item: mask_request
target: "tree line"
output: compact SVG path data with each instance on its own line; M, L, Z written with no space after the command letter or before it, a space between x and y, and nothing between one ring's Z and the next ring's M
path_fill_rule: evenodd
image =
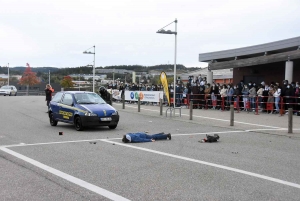
M78 67L67 67L63 68L49 67L43 67L31 68L32 72L33 72L37 73L37 77L43 74L49 74L49 70L52 75L60 75L81 74L92 74L92 67L82 66ZM174 67L174 65L170 64L161 64L159 65L150 66L134 65L120 65L101 67L96 67L96 69L123 69L130 70L138 72L147 72L151 70L166 71L173 71ZM26 67L10 67L10 74L13 75L22 75L25 71ZM5 67L0 67L0 74L7 74L9 68ZM176 67L177 70L188 70L186 69L188 68L181 64L177 64ZM187 69L191 70L195 70L200 68L198 67L190 67Z

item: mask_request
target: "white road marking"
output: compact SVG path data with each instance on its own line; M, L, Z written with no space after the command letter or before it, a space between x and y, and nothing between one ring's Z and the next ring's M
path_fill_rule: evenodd
M58 170L44 164L25 156L4 147L0 147L1 150L16 157L29 163L44 170L53 174L68 181L84 188L98 194L115 201L129 201L129 200L123 197L113 193L105 189L101 188L97 186L70 175Z
M204 135L209 134L207 135L214 134L218 134L233 133L238 133L247 132L249 131L245 131L239 130L241 131L229 131L217 132L213 132L197 133L181 134L172 134L172 138L174 136L181 136L196 135Z
M64 141L52 142L42 143L26 144L25 143L21 144L5 145L0 146L0 148L4 147L8 148L12 147L25 146L30 146L45 145L57 144L72 143L86 142L95 141L99 141L103 139L88 139L90 140L85 140L69 141ZM112 140L117 139L122 139L120 138L108 138Z
M149 149L140 147L133 146L128 144L121 143L107 140L108 139L106 139L101 140L101 141L119 145L148 152L175 158L183 160L201 164L213 167L231 171L251 176L258 178L263 179L281 184L293 187L300 189L300 184L298 184L286 181L271 177L243 170L226 166L221 165L204 161L194 159L177 155L167 153L159 151Z
M247 122L234 121L234 123L249 125L256 126L264 127L268 128L272 128L276 129L276 128L280 129L281 127L270 126L258 124L247 123ZM194 117L206 119L209 119L219 121L229 122L230 120L221 119L209 117L194 115L192 116ZM158 112L158 110L149 109L141 108L143 110L155 112ZM125 106L127 107L136 108L138 107L132 106ZM187 114L180 114L183 116L190 116Z
M19 147L30 146L47 145L57 144L72 143L88 142L95 141L112 140L116 140L121 139L123 138L111 138L107 139L94 139L86 140L68 141L63 141L53 142L41 143L27 144L23 143L10 145L4 145L0 146L0 148L5 147L3 148ZM249 132L247 131L239 130L241 131L229 131L211 132L198 133L180 134L172 134L172 137L176 136L180 136L197 135L216 134L227 133L236 133ZM145 133L147 133L146 131Z
M244 130L248 132L255 131L262 131L267 130L265 131L270 130L276 130L274 131L279 130L288 130L284 128L277 128L271 129L272 128L268 129L254 129Z

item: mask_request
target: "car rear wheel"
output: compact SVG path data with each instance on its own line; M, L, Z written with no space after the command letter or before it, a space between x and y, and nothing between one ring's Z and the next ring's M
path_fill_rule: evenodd
M50 122L51 127L52 126L56 126L58 122L58 121L55 120L52 112L49 116Z
M114 129L118 126L116 125L112 126L109 126L110 129Z
M74 124L76 130L78 131L82 131L83 129L83 127L81 119L78 115L75 119Z

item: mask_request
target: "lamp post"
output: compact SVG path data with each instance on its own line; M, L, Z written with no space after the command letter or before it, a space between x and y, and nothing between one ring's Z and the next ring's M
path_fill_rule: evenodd
M114 88L115 80L114 79L115 69L113 69L113 86Z
M8 64L8 86L9 84L9 62Z
M94 59L93 64L94 64L93 67L93 93L95 90L95 44L94 46L90 48L83 52L83 54L93 54L94 55ZM88 51L86 51L92 48L94 48L94 52Z
M92 67L94 66L89 64L87 65L85 66L87 67ZM93 87L94 89L94 84Z
M49 86L50 84L50 69L49 71Z
M174 93L173 98L173 106L175 109L176 97L176 65L177 49L177 24L178 20L176 18L175 21L174 21L157 31L156 33L165 34L174 34L175 36L175 47L174 64L174 81L173 88L174 86L173 91L174 89L173 95ZM163 29L173 23L175 23L175 32L174 32L170 30L167 31Z

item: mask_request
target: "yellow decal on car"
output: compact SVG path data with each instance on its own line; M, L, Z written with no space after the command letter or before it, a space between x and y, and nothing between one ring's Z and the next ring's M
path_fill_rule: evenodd
M70 112L66 112L66 111L59 110L59 114L61 114L64 119L68 119L74 115Z

